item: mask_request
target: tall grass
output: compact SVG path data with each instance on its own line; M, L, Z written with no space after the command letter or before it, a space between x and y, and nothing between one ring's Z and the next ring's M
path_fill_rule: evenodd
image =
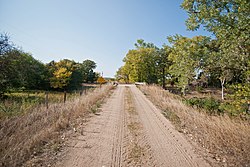
M5 94L5 99L0 99L0 119L4 118L5 117L15 116L16 115L21 114L38 106L38 105L42 105L45 104L45 92L43 91L28 91L24 92L17 92L9 93ZM64 93L62 92L57 92L52 91L48 92L48 99L49 105L55 103L59 103L64 101ZM71 93L67 93L67 100L71 100L72 99L80 96L79 92L72 93L71 91ZM94 90L92 89L85 91L87 92Z
M0 125L0 166L22 166L34 153L37 154L42 152L42 147L47 144L53 143L57 143L60 139L60 134L67 128L73 128L76 122L79 117L84 117L87 113L91 112L91 110L96 103L101 101L107 96L109 91L113 87L109 86L102 86L102 88L97 88L93 91L89 93L78 98L72 99L66 102L65 104L61 103L57 103L50 105L48 109L44 106L38 106L28 111L24 114L8 118L1 120Z
M157 86L143 86L139 88L149 97L151 101L159 107L163 112L163 114L169 118L180 132L184 133L194 145L198 144L201 151L206 157L209 162L214 163L215 161L221 166L227 165L228 166L245 166L250 165L250 158L249 154L250 146L250 124L249 120L232 119L225 115L221 115L213 116L192 107L185 105L182 101L181 97L170 93ZM215 160L211 160L212 157Z

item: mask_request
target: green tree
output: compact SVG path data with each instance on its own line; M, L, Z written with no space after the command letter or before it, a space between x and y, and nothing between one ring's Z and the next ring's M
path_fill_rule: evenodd
M20 69L19 76L21 80L21 86L22 86L26 89L34 90L35 89L43 89L47 86L44 80L45 80L46 71L45 66L44 64L37 60L33 58L31 54L22 52L20 53L21 55L19 61L19 67L17 67L18 71L19 71Z
M0 56L1 56L10 51L14 49L15 49L14 44L13 45L10 41L10 37L6 34L2 33L0 35Z
M13 50L7 52L3 55L0 58L0 63L3 68L3 70L1 70L0 77L1 91L3 92L7 90L14 89L20 89L18 88L27 89L43 89L45 84L44 81L45 73L45 69L46 71L44 64L37 60L33 58L31 54L23 52L23 51L15 49L11 49Z
M184 37L179 35L177 35L172 37L168 37L169 43L173 44L171 53L169 56L169 60L172 61L172 65L170 67L170 73L174 76L178 78L178 83L182 90L183 95L185 95L185 91L189 83L191 83L195 78L196 74L202 70L205 59L206 61L207 52L206 43L208 43L209 39L209 38L202 36L198 36L191 38Z
M94 61L90 60L86 60L81 64L81 68L80 69L83 76L83 82L87 83L90 82L92 83L97 80L96 75L97 75L94 71L94 70L96 67L96 63Z
M81 85L83 81L83 76L81 72L81 63L75 63L74 61L73 67L71 73L72 71L72 75L71 75L69 84L68 84L66 89L69 90L76 90L80 88L81 88L82 85Z
M157 71L157 77L163 88L164 90L166 87L166 77L170 77L169 68L170 67L172 63L169 59L169 56L171 52L171 47L170 47L166 45L164 45L163 48L159 49L158 48L158 53L156 59L157 69L158 73Z
M96 68L96 64L94 61L88 60L83 61L83 63L77 63L72 60L69 60L65 59L58 62L52 61L46 65L50 77L50 81L51 87L56 89L71 90L75 90L80 88L82 83L85 82L90 82L92 83L97 80L98 76L98 75L92 70Z
M247 62L250 58L249 54L250 52L250 41L249 37L250 31L249 27L250 17L250 5L249 1L245 0L216 1L210 0L184 0L182 4L182 8L188 12L189 17L186 23L189 30L197 30L201 25L205 27L205 29L211 32L215 35L218 48L216 52L211 54L211 62L214 62L215 66L220 73L218 76L221 82L222 90L222 99L224 99L223 89L225 82L233 80L239 82L245 82L247 77L244 77L245 72L249 70Z
M157 48L151 43L145 43L144 40L138 40L136 44L135 45L136 49L130 50L129 51L123 60L125 64L124 65L119 71L118 69L119 75L117 76L122 76L125 81L128 82L139 82L156 83L158 82L157 73L157 54L158 56Z
M14 48L9 39L9 36L6 34L0 34L0 70L0 95L7 91L7 90L10 85L10 80L8 75L9 75L12 69L11 65L7 58L6 53L11 51Z

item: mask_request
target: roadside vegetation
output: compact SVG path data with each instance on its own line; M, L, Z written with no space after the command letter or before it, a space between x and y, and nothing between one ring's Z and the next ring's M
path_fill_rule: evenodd
M245 166L250 164L249 152L250 148L250 128L250 119L244 120L237 118L232 119L226 114L222 114L213 112L214 106L213 102L209 101L204 105L210 106L205 109L197 107L192 107L185 104L185 100L181 96L170 93L158 86L140 86L140 88L144 94L146 94L153 103L161 109L166 118L170 120L175 126L177 130L184 134L188 139L194 146L198 145L200 147L196 147L205 158L209 162L215 166L216 164L219 166ZM210 114L212 110L213 114Z
M66 131L77 131L77 127L84 122L85 117L90 113L96 112L96 108L98 108L105 97L109 95L109 92L112 88L112 86L104 85L103 86L95 89L80 97L74 98L63 103L55 103L50 105L48 109L44 106L37 106L26 110L22 115L14 116L1 120L0 125L0 162L1 162L0 166L35 166L41 162L37 157L42 154L54 154L61 149L62 143L69 137L63 133Z

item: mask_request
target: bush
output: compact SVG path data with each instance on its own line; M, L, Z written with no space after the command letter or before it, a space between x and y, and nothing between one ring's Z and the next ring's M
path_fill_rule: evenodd
M198 86L195 88L197 92L201 93L204 89L200 86Z
M203 99L204 103L204 108L208 110L213 110L214 111L219 109L220 104L221 103L213 98L206 98L208 99Z
M232 94L228 95L228 98L233 101L231 103L231 108L228 109L228 111L233 113L236 114L248 113L248 104L250 101L250 84L246 84L248 83L244 84L241 84L233 85L229 87L232 92ZM232 110L233 109L235 110Z
M201 108L205 109L207 113L212 114L218 114L223 113L223 111L225 111L220 109L221 102L211 97L209 98L199 98L195 97L190 99L185 99L184 102L190 106L194 107Z

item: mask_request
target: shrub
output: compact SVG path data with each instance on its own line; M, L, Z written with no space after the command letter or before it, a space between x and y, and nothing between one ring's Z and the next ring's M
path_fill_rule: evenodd
M194 107L201 108L205 109L207 113L212 114L219 114L223 112L225 110L221 110L220 108L221 102L211 97L207 98L201 98L193 97L195 98L185 99L184 102L190 106Z
M196 91L200 93L204 90L203 87L199 86L197 86L196 89Z
M227 97L231 100L232 100L231 104L231 108L227 111L237 114L247 113L248 111L248 104L250 101L250 84L238 84L230 87L232 94ZM233 109L235 110L232 110Z

